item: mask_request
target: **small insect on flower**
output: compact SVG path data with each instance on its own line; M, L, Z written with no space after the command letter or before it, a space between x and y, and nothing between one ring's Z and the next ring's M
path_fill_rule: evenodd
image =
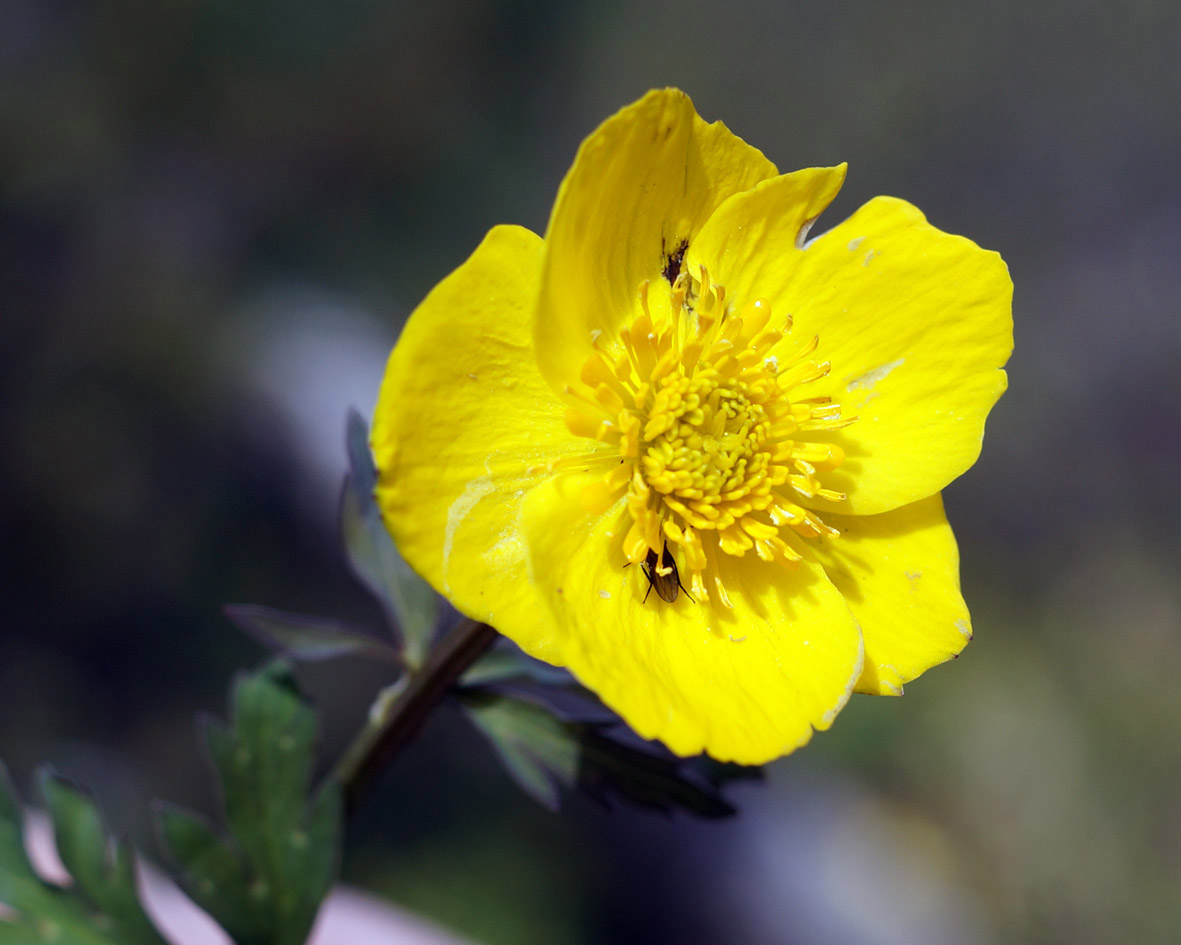
M666 260L661 273L670 285L674 285L681 271L685 254L688 248L688 240L681 240L671 252L665 252L665 244L662 236L662 254Z
M659 597L667 603L674 603L680 591L684 591L691 602L695 602L681 583L675 561L669 551L667 543L665 541L658 564L657 553L650 548L641 569L650 584L641 603L646 603L651 590L655 588Z

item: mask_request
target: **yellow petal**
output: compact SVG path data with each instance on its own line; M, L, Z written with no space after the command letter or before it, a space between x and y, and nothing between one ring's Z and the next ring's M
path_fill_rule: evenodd
M686 254L686 262L694 276L702 265L706 268L712 281L725 285L728 297L740 307L761 298L770 298L773 304L771 327L780 327L790 310L780 307L774 297L752 290L751 286L768 285L768 291L782 279L783 255L802 245L813 223L832 201L845 181L847 164L831 167L807 168L768 179L733 197L715 212Z
M774 166L757 150L732 134L721 122L706 123L696 113L689 98L677 89L656 90L604 122L582 145L558 193L545 238L548 250L536 330L541 369L556 390L576 378L589 353L593 332L601 333L605 341L615 340L618 328L638 312L640 283L661 280L669 258L683 242L692 243L707 218L724 199L776 173ZM669 310L668 284L664 292L651 295L655 315Z
M859 692L900 696L903 685L929 668L957 655L971 638L969 615L959 587L959 560L956 542L944 514L941 497L936 495L891 512L870 516L825 515L825 520L840 529L840 538L811 542L808 547L842 595L861 626L865 649L865 669L856 687Z
M1003 367L1012 349L1011 281L1002 258L964 238L947 234L928 224L920 211L903 201L879 196L864 206L848 220L799 248L784 215L793 221L800 216L798 188L787 175L731 198L711 219L696 243L694 260L700 260L736 303L756 297L770 300L777 320L790 314L795 326L773 352L784 363L793 350L820 336L814 360L832 364L828 376L799 388L803 396L828 395L858 422L836 433L808 437L840 443L848 457L838 470L823 474L824 487L848 494L848 501L834 504L818 498L804 503L811 507L866 515L887 511L933 494L972 465L980 451L985 417L1007 385Z
M585 478L571 475L555 479L526 496L522 517L534 583L561 636L560 661L644 737L659 739L680 756L706 751L715 758L753 764L766 762L806 743L813 729L827 728L848 697L862 667L860 634L842 598L818 567L803 562L792 571L750 555L742 560L716 555L733 609L708 601L692 601L684 590L671 605L652 592L640 566L625 567L619 532L626 522L619 509L597 518L584 513L577 499Z
M551 649L550 626L527 578L524 543L516 523L521 496L547 477L538 466L586 447L564 427L564 407L537 372L532 346L531 315L537 292L544 246L542 239L524 228L504 226L493 229L469 259L442 281L411 315L389 361L374 418L372 444L379 471L377 494L385 521L406 560L461 612L499 627L513 627L515 638L543 657Z

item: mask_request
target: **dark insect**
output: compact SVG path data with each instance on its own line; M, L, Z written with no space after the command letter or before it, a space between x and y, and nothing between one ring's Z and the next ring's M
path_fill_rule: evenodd
M681 240L673 251L666 255L666 263L662 271L663 277L668 281L670 285L674 283L680 273L684 257L688 247L688 240ZM664 247L662 239L662 252Z
M655 551L650 548L641 569L650 584L641 603L646 603L649 595L654 587L660 599L673 604L682 590L691 602L695 602L681 583L675 562L665 541L659 561Z

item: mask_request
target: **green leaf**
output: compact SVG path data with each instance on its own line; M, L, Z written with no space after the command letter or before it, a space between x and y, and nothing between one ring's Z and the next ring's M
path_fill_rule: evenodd
M256 674L239 678L233 689L229 725L208 721L205 731L207 746L219 778L226 819L232 839L223 838L211 825L195 815L167 806L156 810L159 832L182 873L180 882L192 898L224 927L239 945L302 945L338 869L342 811L340 787L331 780L309 800L316 722L315 713L300 696L286 664L276 663Z
M266 941L270 918L259 906L251 888L251 875L239 851L225 841L212 824L197 815L169 805L161 804L155 808L157 828L166 849L185 874L182 881L191 898L217 918L224 930L237 942Z
M350 564L355 574L380 602L388 617L400 630L404 648L404 660L409 667L419 667L430 645L430 639L438 619L440 602L432 588L409 567L398 552L383 522L374 496L377 476L369 448L366 424L360 414L353 410L348 415L346 442L351 470L345 481L341 505L341 532Z
M558 785L580 789L602 804L608 804L611 795L617 795L633 803L666 812L678 807L704 817L722 817L735 812L717 788L724 778L712 779L697 770L693 760L678 759L652 743L629 745L607 735L609 725L597 722L581 722L558 718L547 706L531 698L476 688L460 692L461 701L477 728L489 739L512 777L529 794L549 809L556 809L559 801Z
M475 725L491 742L509 773L523 790L548 809L557 810L559 806L558 783L572 786L577 778L579 749L577 738L567 726L542 707L525 701L502 696L486 691L469 691L461 694L462 702Z
M298 660L311 661L327 660L347 655L357 655L400 664L400 655L395 647L388 642L366 631L329 619L304 616L257 605L227 605L224 609L226 616L241 629L267 646Z
M483 686L501 683L521 682L553 687L568 687L576 685L574 679L567 670L544 663L528 656L515 647L497 646L484 655L464 673L460 680L460 686Z
M24 847L22 808L4 767L0 763L0 900L13 911L0 920L0 945L166 945L151 923L138 900L131 852L125 844L112 841L89 794L49 773L42 774L41 785L53 824L59 856L73 878L73 885L65 889L42 879L34 872Z

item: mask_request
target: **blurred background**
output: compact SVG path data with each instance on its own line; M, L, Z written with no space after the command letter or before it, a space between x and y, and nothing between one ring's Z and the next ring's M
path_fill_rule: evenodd
M976 943L1164 942L1181 940L1181 502L1181 264L1180 5L1170 2L751 0L573 4L548 0L252 0L92 1L0 0L0 743L21 788L43 760L95 787L114 822L152 852L143 824L149 798L212 806L191 720L198 710L224 714L227 680L264 655L220 615L224 602L251 602L376 624L378 614L344 568L335 525L347 407L370 415L385 359L409 310L500 221L543 230L556 188L583 135L650 87L675 84L785 169L849 161L849 181L817 232L880 192L910 199L938 226L1002 252L1014 276L1016 337L1010 389L991 417L982 460L946 493L977 636L961 659L914 682L900 701L855 697L833 730L731 794L743 813L715 824L601 809L575 796L558 817L537 808L509 782L477 735L446 709L391 771L350 832L346 878L484 943ZM324 752L339 752L384 676L349 661L305 674L325 714Z

